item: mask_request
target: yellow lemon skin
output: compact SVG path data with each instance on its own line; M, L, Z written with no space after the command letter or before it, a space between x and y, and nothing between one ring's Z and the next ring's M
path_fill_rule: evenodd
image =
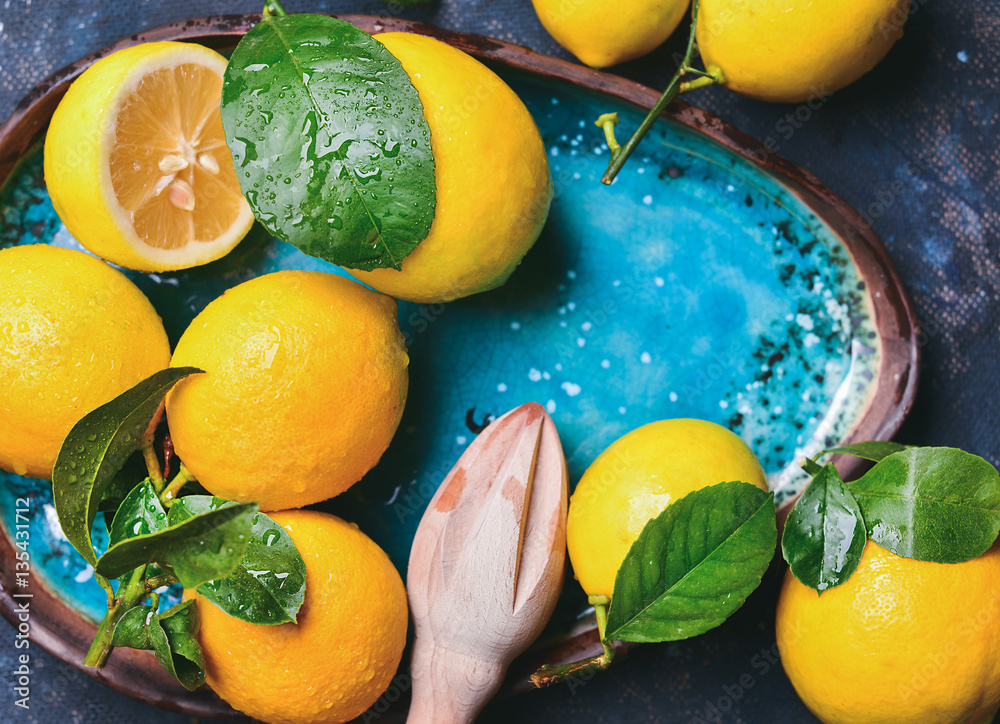
M557 42L590 67L604 68L643 56L660 46L676 29L684 18L691 0L631 0L610 4L604 0L533 0L533 5L541 23Z
M570 500L567 533L569 554L575 575L587 594L611 597L617 572L629 549L648 521L657 516L673 502L698 489L725 482L742 481L768 490L766 476L757 458L735 434L720 425L697 419L672 419L647 424L621 437L604 451L584 473Z
M185 591L185 597L196 599L201 624L198 636L205 656L207 684L232 707L269 724L331 724L351 721L368 709L388 687L398 667L406 641L408 614L405 589L399 575L384 552L354 525L318 511L297 510L274 513L270 516L289 532L307 567L305 599L296 624L256 625L233 618L193 591Z
M184 379L169 394L166 406L167 418L176 453L203 486L222 498L259 503L262 510L297 508L335 496L351 486L376 464L390 443L403 413L408 383L408 358L398 325L396 301L337 275L312 272L284 271L260 277L233 288L207 306L184 333L174 352L172 366L193 366L207 372Z
M700 6L697 30L698 47L707 66L718 66L724 72L727 87L742 94L765 101L795 103L825 96L855 81L874 67L901 36L910 0L703 0Z
M787 573L779 599L776 621L778 646L785 671L802 700L819 719L827 724L973 724L991 721L1000 704L1000 550L995 547L977 559L954 565L930 563L899 557L868 540L859 569L843 584L820 595Z
M57 454L67 433L83 416L169 364L170 348L160 317L143 293L122 274L104 262L82 252L41 245L29 245L0 250L0 454L0 468L34 478L50 479Z
M224 145L217 99L213 108L214 114L204 122L201 135L213 135L212 147L208 149L218 164L214 181L200 174L208 195L195 207L217 205L223 201L239 206L230 229L213 241L196 241L179 248L158 248L144 243L135 232L130 214L116 199L110 161L120 133L133 133L135 129L117 129L118 116L128 96L134 92L147 74L159 69L194 63L214 72L219 94L227 60L214 51L197 44L165 41L137 45L116 52L92 64L70 87L52 117L44 145L44 177L53 205L68 231L89 251L119 266L142 271L159 271L187 268L212 261L226 254L244 237L253 224L253 214L241 194L228 149ZM163 126L147 137L121 140L140 144L150 155L158 150L152 147L162 145L173 151L176 143L192 151L186 140L175 137L170 125L177 122L177 97L164 98L165 108L149 109L147 114L163 120ZM188 87L171 91L181 94L203 93L208 89ZM140 154L135 163L150 162Z
M547 218L553 191L544 145L531 115L516 94L493 72L467 54L436 39L408 33L387 33L374 36L400 61L418 92L431 133L437 198L433 223L428 235L402 263L402 270L380 269L368 272L350 271L359 280L377 290L400 299L423 303L445 302L495 288L504 284L538 237Z

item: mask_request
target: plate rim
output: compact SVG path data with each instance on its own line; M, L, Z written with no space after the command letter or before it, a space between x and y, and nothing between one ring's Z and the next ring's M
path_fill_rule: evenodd
M855 209L808 171L771 151L767 146L712 113L678 100L661 116L710 139L771 175L829 226L848 251L864 283L882 346L877 378L867 406L847 437L847 441L891 439L912 407L919 375L920 335L915 306L887 250L872 228ZM84 667L82 661L96 627L40 583L32 583L31 641L50 654L118 691L149 704L195 716L246 720L208 689L187 692L146 652L122 649L102 671ZM60 99L72 81L94 62L115 51L141 43L165 40L197 41L219 49L245 33L262 18L259 13L197 17L176 21L128 36L57 71L30 90L0 129L0 187L5 183L21 158L39 139ZM537 52L526 47L480 35L443 29L431 24L387 16L352 14L333 14L371 34L386 32L411 32L437 38L484 62L567 84L591 93L606 95L644 111L653 106L661 93L637 82ZM601 652L592 625L577 629L555 647L518 659L510 670L502 693L528 690L527 674L543 662L566 662ZM19 622L13 593L15 549L5 530L0 537L0 613L16 628ZM834 460L845 476L858 471L864 463L840 455ZM405 715L393 708L386 721L401 721ZM778 513L787 513L791 500Z

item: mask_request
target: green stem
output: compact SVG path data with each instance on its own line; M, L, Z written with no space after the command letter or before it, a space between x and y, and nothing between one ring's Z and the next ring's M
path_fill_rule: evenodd
M155 490L159 493L163 488L166 482L163 476L161 467L151 438L148 442L144 442L140 448L147 470L150 479L153 484Z
M799 464L810 476L816 476L822 468L816 461L807 457L803 457Z
M725 82L725 78L720 68L714 66L706 73L697 72L701 75L693 80L681 83L680 92L681 94L692 91L715 84L721 84Z
M529 677L536 688L543 688L576 676L589 672L601 671L607 669L611 663L604 654L564 665L556 666L544 665Z
M597 622L599 635L604 652L603 657L609 665L613 661L615 654L614 648L612 642L608 641L606 637L607 615L608 607L610 603L610 599L605 596L590 596L588 600L595 608L595 614Z
M618 113L608 113L600 116L594 124L603 129L609 149L613 152L621 147L615 136L615 127L619 123Z
M682 75L693 75L699 77L717 77L717 75L721 75L721 70L716 66L710 66L717 72L713 73L708 70L702 70L694 66L684 66ZM723 80L717 78L717 82L723 82Z
M643 138L673 100L685 90L683 80L690 71L690 66L695 47L695 38L699 8L699 0L692 0L692 19L686 51L680 66L659 99L643 120L639 127L622 147L612 150L611 160L601 182L609 186ZM717 77L710 70L708 76L714 80L699 84L700 79L690 82L687 89L691 90L715 83L724 82L720 72Z
M611 600L604 596L590 596L588 600L595 608L595 612L603 653L599 655L568 664L556 666L544 665L529 677L537 688L542 688L569 678L589 672L594 672L607 669L612 663L615 657L615 650L613 644L605 639L605 634L607 622L607 607Z
M160 500L165 508L169 508L177 499L181 490L187 483L194 482L195 478L181 462L178 473L166 488L159 495Z
M107 605L109 609L114 605L115 597L114 591L108 579L95 572L94 575L95 579L101 587L105 590L107 597Z
M163 574L163 575L151 577L145 580L145 587L147 592L151 593L160 587L174 584L179 582L175 576L170 574ZM154 592L152 595L156 595Z
M104 667L114 647L112 643L116 626L128 610L140 603L147 595L145 584L145 576L146 566L141 566L133 571L131 577L121 593L113 602L98 628L97 633L84 660L84 665L99 669Z
M98 628L97 633L84 660L84 666L100 669L105 666L113 648L112 641L115 628L127 609L116 603L107 613Z
M262 14L264 19L272 16L283 17L289 15L279 0L267 0Z

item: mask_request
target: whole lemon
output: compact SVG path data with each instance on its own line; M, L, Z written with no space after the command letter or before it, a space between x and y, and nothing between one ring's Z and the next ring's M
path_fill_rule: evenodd
M223 699L238 710L270 724L330 724L350 721L364 713L388 687L397 669L406 641L408 614L406 594L401 578L385 553L353 524L318 511L296 510L270 514L288 532L306 564L306 596L296 624L258 625L235 619L191 590L184 595L196 599L200 620L199 640L205 656L207 684Z
M599 68L611 66L646 55L666 41L682 21L690 4L690 0L627 0L610 5L605 0L532 0L536 12L542 24L555 40L588 66Z
M233 500L258 502L263 510L295 508L324 500L346 490L376 464L390 443L403 413L408 383L408 358L398 325L396 301L337 275L314 272L284 271L259 277L229 290L198 315L180 339L172 359L173 366L194 366L207 372L181 381L169 394L165 410L176 453L202 485L217 496Z
M696 29L698 47L707 66L718 66L724 72L727 87L742 94L767 101L793 103L823 97L855 81L874 67L902 35L904 23L908 15L909 0L702 0Z
M0 468L22 475L48 480L65 435L83 416L169 364L170 348L160 317L143 293L120 272L86 253L43 245L29 245L0 250L0 459Z
M899 557L868 540L858 569L845 583L820 595L787 572L777 607L777 640L784 669L802 700L818 718L827 724L963 724L991 721L1000 704L1000 548L995 547L981 557L959 564L937 564Z
M69 232L88 250L119 266L147 271L189 268L223 257L247 234L254 220L249 205L242 195L226 143L220 112L222 82L227 62L221 54L198 44L168 41L137 44L99 59L75 80L53 114L44 145L44 177L54 207Z
M742 481L767 490L767 481L761 465L749 448L732 432L718 424L696 419L672 419L647 424L621 437L604 451L584 473L570 500L567 533L569 555L577 579L589 595L612 596L617 571L633 543L649 520L657 516L673 502L698 489L724 482Z
M418 92L431 133L437 197L434 219L429 233L402 263L402 270L351 271L359 280L384 293L405 300L426 303L448 301L502 286L535 242L547 218L553 191L544 145L531 115L516 94L493 72L467 54L435 39L409 33L387 33L374 36L400 61Z

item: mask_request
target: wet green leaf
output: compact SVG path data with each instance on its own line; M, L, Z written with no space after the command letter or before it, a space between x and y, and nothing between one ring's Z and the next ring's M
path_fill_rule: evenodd
M305 564L287 531L263 513L256 513L249 545L239 565L226 578L206 583L198 587L198 592L231 616L253 623L270 625L295 622L305 596L306 575Z
M782 537L782 552L794 576L804 584L821 592L842 584L852 575L859 565L867 539L866 528L859 505L833 465L829 463L816 474L789 513Z
M146 479L128 494L118 509L109 528L109 546L113 546L121 541L138 536L157 532L167 527L167 515L150 481Z
M105 491L121 468L138 447L146 430L156 414L166 394L180 379L201 371L193 368L172 368L158 372L85 416L73 426L63 443L54 466L52 484L55 507L62 530L70 542L92 566L97 561L91 538L91 528Z
M114 474L104 490L98 508L100 512L113 514L118 508L127 496L148 474L143 457L140 452L135 452L128 459L120 470Z
M112 639L112 645L116 647L124 647L150 651L153 647L150 637L149 625L155 622L155 614L151 606L136 606L127 611L115 626Z
M300 14L265 18L242 39L230 59L224 81L221 111L227 138L241 187L258 220L273 234L313 256L354 269L400 268L403 259L427 236L434 216L436 192L430 133L416 89L397 59L380 43L350 23L325 16Z
M195 689L205 683L205 662L202 650L197 640L199 625L198 611L195 600L188 600L178 604L157 617L158 626L151 631L151 637L154 653L167 670L188 690Z
M817 459L823 455L833 453L845 454L875 462L878 462L888 456L907 449L905 445L889 441L868 441L850 444L827 449L818 455Z
M850 487L859 504L868 528L868 534L876 543L900 556L939 563L957 563L977 557L990 548L1000 532L1000 477L995 467L982 458L957 449L925 447L907 449L884 458Z
M205 683L205 663L203 653L197 641L199 622L197 608L194 601L188 600L180 603L160 615L155 613L151 606L138 606L128 610L115 627L112 644L117 647L127 647L144 650L152 650L159 661L186 689L193 690Z
M129 538L156 532L167 527L167 515L150 481L146 479L126 496L113 517L105 513L109 535L109 547ZM119 577L119 585L127 585L132 572L128 571ZM155 565L150 565L146 572L147 577L162 573Z
M207 581L227 576L238 564L248 546L253 517L257 510L257 505L251 503L241 504L213 499L206 511L192 515L189 508L202 502L187 503L193 498L205 498L209 496L186 496L173 504L168 514L168 527L153 533L133 537L113 545L98 561L95 567L96 572L110 579L120 576L142 565L154 563L172 571L185 588L194 588Z
M703 633L719 625L738 609L758 585L774 554L777 538L773 495L747 483L729 482L697 490L670 505L647 524L628 552L617 574L606 629L606 639L640 642L680 640Z

